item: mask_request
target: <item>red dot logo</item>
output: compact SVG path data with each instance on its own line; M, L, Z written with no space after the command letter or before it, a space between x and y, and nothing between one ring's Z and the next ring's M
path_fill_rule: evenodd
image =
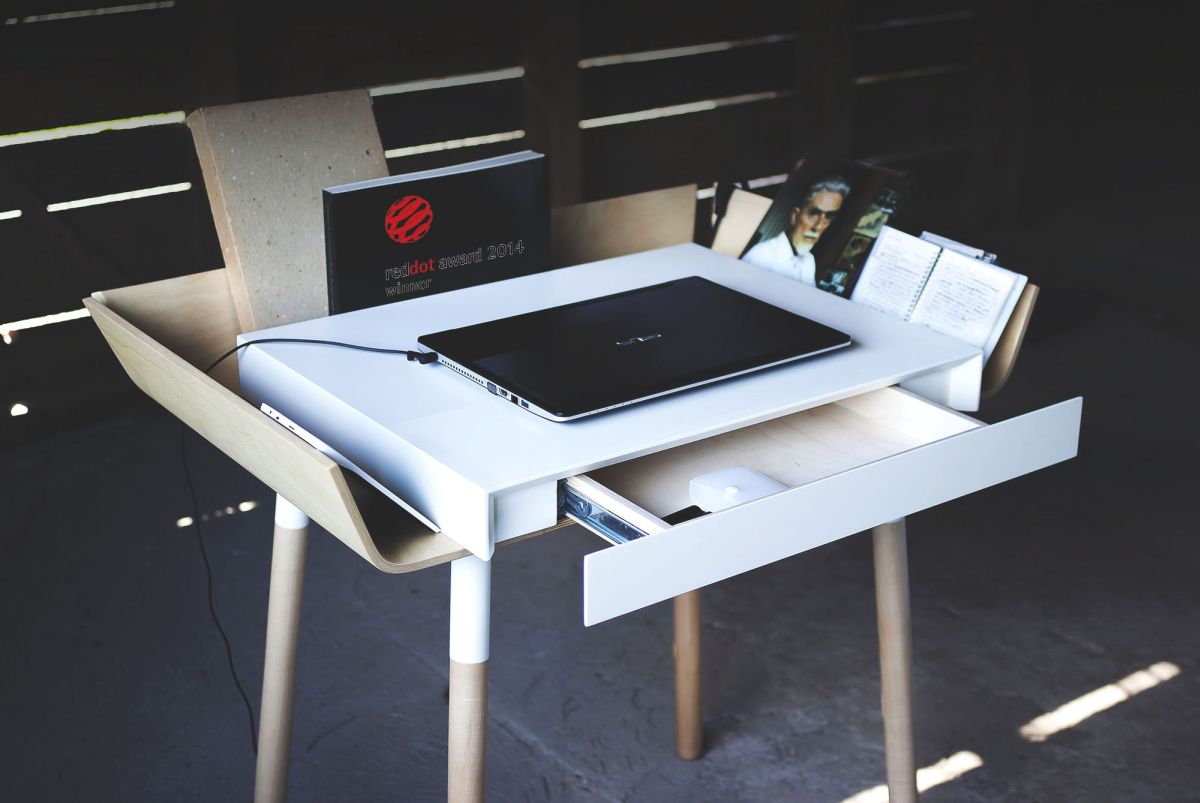
M389 237L395 242L405 244L417 242L428 233L433 219L432 209L428 201L418 195L408 195L394 202L389 208L385 218L385 229Z

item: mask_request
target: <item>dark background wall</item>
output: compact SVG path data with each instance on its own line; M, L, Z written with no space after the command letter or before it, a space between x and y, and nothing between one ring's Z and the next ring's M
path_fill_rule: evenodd
M1147 204L1146 189L1193 174L1190 124L1198 102L1194 54L1184 45L1191 4L1166 0L1133 3L1104 0L943 0L699 3L634 0L400 4L378 0L345 0L310 9L299 3L180 0L128 5L123 13L92 13L107 0L5 0L0 18L0 325L75 309L90 292L220 267L221 258L189 134L182 122L20 143L7 135L241 101L358 87L394 87L375 94L375 111L393 174L531 147L550 154L556 205L687 183L777 176L804 151L828 152L910 170L918 182L907 220L1002 252L1008 231L1040 224L1085 196L1114 192L1114 219L1077 221L1084 237L1120 225L1120 204ZM87 318L11 332L0 345L0 446L30 440L135 402L133 390ZM187 190L51 213L48 204L189 182ZM456 85L414 89L411 81L488 73ZM709 201L701 198L697 239L704 240ZM1044 263L1034 281L1054 286L1054 266ZM8 413L19 402L30 411L17 418ZM1113 294L1126 281L1109 273Z

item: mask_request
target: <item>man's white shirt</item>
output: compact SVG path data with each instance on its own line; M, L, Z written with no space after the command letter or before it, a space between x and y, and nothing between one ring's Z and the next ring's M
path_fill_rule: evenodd
M796 254L790 242L789 233L785 231L772 238L758 243L745 254L742 259L750 263L815 286L815 260L810 252Z

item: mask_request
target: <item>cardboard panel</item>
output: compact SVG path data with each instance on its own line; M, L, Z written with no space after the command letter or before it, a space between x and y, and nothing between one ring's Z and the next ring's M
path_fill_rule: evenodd
M249 331L326 315L328 307L321 191L324 187L383 176L388 173L366 90L358 90L200 109L189 117L226 266L230 271L234 301L242 328Z

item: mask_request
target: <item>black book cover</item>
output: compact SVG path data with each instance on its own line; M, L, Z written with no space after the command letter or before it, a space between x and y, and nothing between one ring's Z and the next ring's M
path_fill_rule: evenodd
M549 266L549 228L548 181L543 155L529 151L450 167L326 188L323 193L330 314L335 314L540 272Z

